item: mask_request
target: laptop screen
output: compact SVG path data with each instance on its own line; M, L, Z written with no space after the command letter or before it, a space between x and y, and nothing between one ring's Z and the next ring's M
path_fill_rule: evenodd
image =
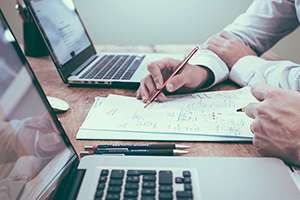
M36 199L42 197L52 184L63 171L75 154L70 144L63 134L63 130L52 113L49 112L49 104L45 101L45 97L38 84L31 72L25 58L20 50L0 11L0 145L1 149L0 154L0 199L7 199L11 200L20 199Z
M45 37L46 37L54 55L53 55L60 66L62 66L68 62L74 57L78 55L90 46L92 45L81 21L76 11L72 0L30 0L30 4L32 9L33 10L41 28L42 28Z

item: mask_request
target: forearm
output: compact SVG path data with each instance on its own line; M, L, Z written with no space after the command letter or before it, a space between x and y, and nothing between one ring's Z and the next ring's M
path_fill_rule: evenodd
M300 65L289 61L271 61L265 60L261 58L253 56L246 56L238 61L233 67L230 73L230 79L235 82L241 86L252 85L256 83L263 82L269 85L280 88L298 91L300 91Z
M262 54L273 46L282 38L297 28L299 24L298 19L296 14L294 1L262 0L254 0L254 1L245 13L241 15L231 24L225 28L225 30L234 34L240 38L243 42L251 47L258 55Z

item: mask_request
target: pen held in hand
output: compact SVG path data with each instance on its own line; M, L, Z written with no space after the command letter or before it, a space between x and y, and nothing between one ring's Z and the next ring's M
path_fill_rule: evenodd
M177 68L171 75L164 83L162 87L158 90L156 91L154 95L147 100L147 104L143 107L145 108L149 106L159 95L166 86L169 80L179 73L189 61L199 49L199 47L198 46L193 49L192 50L185 58L180 64Z

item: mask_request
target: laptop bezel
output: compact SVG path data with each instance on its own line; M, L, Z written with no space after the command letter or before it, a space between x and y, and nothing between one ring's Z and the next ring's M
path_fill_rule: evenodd
M55 55L51 44L36 14L36 13L31 5L31 0L24 0L24 2L29 12L29 13L33 20L43 39L48 49L50 55L62 79L65 83L68 83L68 79L72 74L74 71L81 67L83 68L86 66L81 66L87 61L91 58L96 56L97 54L96 50L92 41L82 20L75 6L75 12L80 21L85 33L86 34L91 45L89 46L78 54L73 57L66 63L62 65L58 62L58 60Z
M15 40L15 42L11 42L11 43L17 54L22 64L25 68L32 81L32 83L39 95L52 120L60 134L66 146L66 148L71 149L74 153L66 163L60 170L52 181L49 181L49 186L48 184L46 188L45 187L43 193L39 195L42 196L45 194L51 194L51 191L55 190L61 181L68 177L70 171L78 166L79 162L79 158L74 147L70 141L64 129L56 116L55 112L54 111L51 107L41 86L32 68L24 54L14 34L3 13L1 7L0 10L0 23L3 23L4 27L8 28L12 35Z

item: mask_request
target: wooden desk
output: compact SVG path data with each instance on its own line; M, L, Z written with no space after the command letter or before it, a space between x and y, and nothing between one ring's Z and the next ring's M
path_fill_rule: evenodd
M33 58L28 58L43 88L47 95L61 98L67 100L72 108L68 112L59 116L60 120L77 152L83 149L83 145L109 144L132 143L127 141L81 141L74 139L79 128L93 103L96 96L106 96L110 93L124 95L133 96L135 91L116 89L83 88L70 88L62 82L50 58L43 58L39 59ZM185 142L184 144L192 146L191 151L187 156L259 156L259 155L251 144L241 144L190 142ZM172 52L170 53L179 52L187 52L191 47L191 45L162 45L158 46L141 46L137 47L119 46L105 46L97 47L97 51L116 52ZM213 89L233 89L237 87L233 83L227 82L216 87ZM132 142L135 143L146 143L141 141L142 142Z

